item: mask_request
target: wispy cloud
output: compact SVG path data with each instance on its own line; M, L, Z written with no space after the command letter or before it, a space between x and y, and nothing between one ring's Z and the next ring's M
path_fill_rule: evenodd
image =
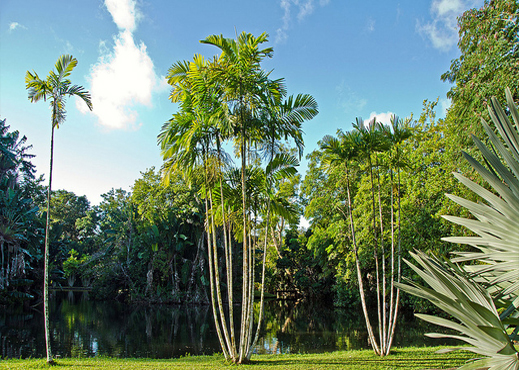
M343 81L338 85L336 87L337 105L346 113L355 115L364 108L367 104L367 100L360 97Z
M366 30L370 33L375 31L375 24L376 24L375 20L371 17L370 16L367 20L366 25Z
M133 37L133 32L136 28L139 20L142 16L136 6L135 0L105 0L105 4L119 30L118 35L114 37L114 46L111 50L104 41L100 41L100 56L97 63L92 66L89 80L91 84L90 91L92 95L93 112L98 118L99 124L111 129L130 129L138 127L138 114L134 108L139 105L151 107L152 103L152 93L162 88L159 79L155 73L153 61L148 54L146 46L143 42L136 44ZM86 108L78 102L77 107L85 113Z
M385 113L377 113L374 111L370 113L370 117L366 120L364 120L364 124L367 125L372 119L376 117L376 121L381 123L385 125L390 125L391 119L393 115L396 115L394 113L389 111Z
M418 32L428 38L432 43L435 48L441 51L447 51L457 44L458 34L457 17L466 10L482 4L482 0L433 0L431 5L430 12L432 21L424 23L417 19L416 28Z
M288 30L291 28L294 16L293 13L296 13L296 17L299 22L302 22L303 20L314 12L316 5L322 7L327 5L331 0L319 0L318 2L314 0L280 0L280 6L284 12L282 19L282 26L276 30L276 36L275 43L284 43L288 38Z
M17 29L26 29L28 28L24 26L17 22L11 22L9 25L9 33L10 33Z

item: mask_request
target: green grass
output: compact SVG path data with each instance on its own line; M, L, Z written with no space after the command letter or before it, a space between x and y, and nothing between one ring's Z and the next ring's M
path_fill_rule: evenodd
M402 370L423 369L445 369L461 366L469 359L475 357L473 353L465 351L458 351L446 354L435 354L437 350L444 347L409 347L407 348L395 348L390 355L384 358L378 357L370 350L341 351L329 353L315 354L280 355L262 355L252 356L252 364L239 366L253 370L266 369L273 370L306 369L381 370L398 369ZM159 360L151 359L123 359L102 357L90 358L65 358L57 360L57 366L53 366L52 369L74 370L79 369L95 370L99 369L114 370L123 369L136 370L167 369L231 369L237 367L228 365L220 354L213 356L195 356L176 359ZM26 370L33 369L50 369L43 359L29 359L23 360L12 359L0 361L0 369Z

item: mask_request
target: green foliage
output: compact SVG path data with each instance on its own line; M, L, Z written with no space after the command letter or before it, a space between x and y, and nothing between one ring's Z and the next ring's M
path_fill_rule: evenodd
M517 41L519 34L519 5L516 1L502 0L485 0L484 5L479 9L469 9L458 18L459 34L458 46L461 53L460 57L452 61L450 69L440 77L444 80L454 84L447 95L452 101L447 120L452 122L450 135L463 143L460 149L465 150L469 143L470 137L465 132L476 133L476 137L482 137L483 132L479 123L479 116L489 119L486 107L490 102L492 96L496 96L499 103L504 105L505 101L504 87L508 86L516 95L519 90L519 49Z
M41 256L39 249L41 241L41 220L38 213L38 208L31 197L33 193L37 191L39 180L34 179L34 167L30 160L33 156L27 153L31 147L25 145L27 139L24 135L21 139L18 131L10 131L5 119L0 121L0 264L0 304L18 304L22 301L32 299L34 294L29 284L20 282L33 282L33 269Z
M473 262L462 269L455 266L449 261L442 261L419 252L413 256L423 269L410 265L427 283L431 289L415 284L401 286L409 292L425 298L454 317L456 321L421 315L424 320L459 331L460 335L434 335L438 337L451 337L462 340L472 345L469 350L486 357L462 368L473 369L484 367L492 369L519 369L519 354L511 341L517 337L517 317L519 313L519 248L517 230L519 218L519 113L508 88L506 94L509 110L515 124L511 123L495 98L490 102L489 113L500 136L496 135L483 119L482 124L494 149L489 149L473 135L473 139L480 150L487 166L482 165L469 155L465 154L467 161L493 188L494 194L460 174L456 175L457 179L483 199L486 203L476 203L450 194L451 199L470 211L473 217L467 218L444 216L449 220L470 229L477 236L445 238L449 241L470 245L478 251L456 252L455 262ZM504 310L500 315L496 307L502 306Z

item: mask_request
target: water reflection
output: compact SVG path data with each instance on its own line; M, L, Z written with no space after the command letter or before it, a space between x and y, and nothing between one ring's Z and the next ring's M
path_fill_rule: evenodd
M62 293L54 293L51 302L51 326L53 350L54 354L63 357L80 357L102 355L117 357L173 358L185 355L210 354L221 351L214 328L212 313L210 306L131 306L117 302L89 302L87 292ZM352 349L369 348L362 315L348 310L329 309L319 302L270 301L266 304L265 321L256 353L305 353ZM0 357L7 358L45 357L43 326L43 314L38 311L23 312L22 309L8 312L0 312ZM432 329L422 322L401 322L397 327L394 342L396 346L419 345L437 345L442 343L422 337L423 333Z

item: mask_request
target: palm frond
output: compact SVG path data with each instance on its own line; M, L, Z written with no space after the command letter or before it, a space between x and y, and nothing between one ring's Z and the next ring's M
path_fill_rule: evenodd
M451 338L461 340L473 346L461 348L488 357L493 360L483 359L462 367L459 369L480 368L485 364L491 364L491 369L517 369L519 365L516 351L500 319L492 298L487 290L470 280L465 272L458 267L447 261L442 261L437 258L428 256L424 252L410 253L422 269L406 261L407 264L432 288L427 288L410 281L406 284L396 283L399 288L412 294L426 299L456 319L455 321L429 315L417 314L416 316L430 323L448 328L459 332L459 335L430 333L425 335L434 338ZM455 350L460 348L449 349Z
M474 249L467 252L453 252L457 256L451 261L441 261L420 252L412 255L422 269L408 263L413 270L432 288L425 288L412 282L408 285L400 284L401 288L412 294L425 298L455 318L456 322L427 315L418 315L425 320L458 331L461 335L429 335L435 337L448 337L462 340L472 345L469 350L487 357L466 365L460 369L477 369L481 368L515 370L519 369L519 353L513 345L511 339L516 338L519 329L517 317L519 317L519 208L519 135L518 131L519 113L507 88L506 94L510 113L515 123L515 128L494 97L489 106L489 113L500 137L496 135L483 119L482 124L494 149L490 150L474 136L473 139L489 169L464 152L465 158L493 189L495 194L458 173L453 175L469 189L481 197L484 202L477 203L449 194L449 198L469 211L475 218L464 218L452 216L443 217L472 231L476 236L443 238L445 241L470 245ZM453 262L472 263L459 268ZM497 306L505 309L498 315Z

